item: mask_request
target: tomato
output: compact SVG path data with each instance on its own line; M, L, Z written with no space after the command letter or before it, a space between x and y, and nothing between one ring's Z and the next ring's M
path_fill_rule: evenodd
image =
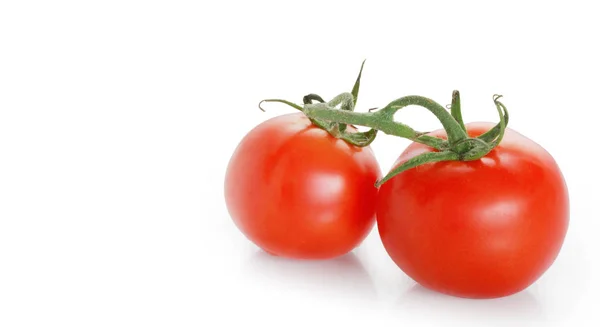
M472 161L447 161L425 164L398 174L381 186L377 206L377 226L384 247L394 262L411 278L426 288L454 296L472 298L490 298L506 296L523 290L533 283L552 265L562 246L569 224L569 206L568 191L559 167L549 153L536 143L511 129L507 129L501 144L483 158ZM394 166L422 153L436 150L418 143L412 143L400 156ZM469 136L477 136L490 129L493 125L484 123L467 124ZM433 135L446 138L443 130L432 132Z
M225 182L225 197L227 208L236 226L248 239L268 253L279 256L301 259L325 259L343 255L358 246L372 229L375 223L375 207L378 189L374 185L381 176L380 168L370 147L357 147L333 136L326 131L316 126L302 113L295 113L280 116L267 120L256 127L245 136L234 152L227 168Z

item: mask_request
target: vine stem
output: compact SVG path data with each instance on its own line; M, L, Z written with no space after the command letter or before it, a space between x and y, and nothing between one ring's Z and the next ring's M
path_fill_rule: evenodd
M406 170L428 163L453 160L465 161L476 160L486 155L501 143L509 118L507 108L499 101L501 95L494 95L493 100L500 118L500 122L486 133L474 138L468 136L461 112L460 94L457 90L453 91L450 112L438 103L429 98L416 95L405 96L392 101L380 110L361 113L354 111L360 86L360 81L365 61L363 61L352 91L342 93L326 103L320 96L311 93L303 98L303 106L281 99L267 99L259 102L259 108L264 111L261 105L264 102L279 102L290 106L302 112L317 126L327 131L334 137L342 139L351 144L361 147L367 146L373 142L376 137L378 131L427 145L437 150L416 156L390 171L385 177L376 183L377 188L396 175ZM439 120L446 132L447 139L432 136L415 130L409 126L394 120L394 115L401 109L412 105L418 106L428 110ZM346 125L352 125L370 127L370 131L351 133L346 131Z
M446 131L448 136L448 142L451 144L461 141L467 138L467 135L465 131L461 126L445 108L431 99L420 96L413 95L411 96L406 96L395 100L391 102L385 107L379 111L384 113L389 120L398 110L410 105L415 105L423 107L427 109L435 115L441 123Z
M306 115L310 117L328 121L347 124L360 125L373 128L381 131L387 134L401 137L420 142L440 150L447 148L447 143L455 144L467 138L465 130L443 106L428 98L414 95L402 97L391 102L385 107L376 112L360 113L352 111L347 111L331 110L331 108L336 106L341 103L343 108L345 102L353 99L352 94L348 93L342 93L326 104L305 105L303 110ZM448 137L448 141L426 135L413 129L407 125L394 121L393 116L397 111L409 105L416 105L426 108L438 118L447 132Z
M498 99L502 96L494 95L493 99L501 121L493 129L478 137L472 138L468 136L462 118L459 95L458 91L454 91L450 113L443 106L428 98L414 95L402 97L391 102L379 111L373 112L360 113L349 110L343 110L347 102L353 99L352 94L342 93L327 103L305 104L303 111L308 117L334 123L339 123L365 126L384 133L404 138L430 146L439 151L421 154L409 160L392 170L381 180L376 183L377 188L396 175L408 169L428 163L453 160L465 161L476 160L484 156L500 143L504 134L508 118L508 113L505 106ZM440 120L446 132L447 140L418 132L409 126L395 121L393 116L399 110L410 105L417 105L430 111ZM334 109L341 104L342 110Z
M418 132L407 125L388 119L387 116L390 112L379 111L368 113L362 113L350 111L345 111L332 109L328 104L316 104L314 105L305 105L304 112L308 117L317 117L322 120L333 121L344 124L359 125L372 128L380 131L386 134L405 138L425 144L439 150L447 148L445 140L430 136L422 132Z

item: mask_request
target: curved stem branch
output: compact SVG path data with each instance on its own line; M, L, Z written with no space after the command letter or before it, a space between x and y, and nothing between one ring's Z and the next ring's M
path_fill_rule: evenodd
M442 124L448 136L448 140L450 145L467 138L467 135L460 125L445 108L436 102L426 97L418 96L412 95L414 96L406 96L395 100L391 102L379 112L384 112L388 115L393 116L398 110L410 105L417 105L426 108L435 115Z
M415 167L427 163L455 160L459 160L459 155L453 152L447 151L442 152L427 152L412 158L390 171L387 175L375 184L376 188L380 186L384 183L398 174Z
M496 139L492 142L491 143L491 148L493 148L500 144L504 136L505 131L506 127L506 123L505 116L509 116L508 115L506 108L498 99L502 97L502 95L494 95L494 102L496 106L499 115L500 121L499 134Z
M486 142L491 142L498 137L499 133L500 135L502 121L502 117L501 116L501 121L491 129L485 133L477 137L480 139L485 141ZM496 105L496 106L500 106L502 109L504 121L505 126L508 125L509 119L509 115L507 110L504 104L498 101L498 100L495 95L494 97L494 101Z
M325 102L319 95L311 93L303 97L303 103L306 104L312 104L312 101L318 101L322 103Z
M258 104L260 110L265 111L263 107L262 109L262 103L265 102L276 102L283 103L296 109L300 111L303 111L303 108L300 106L289 101L280 99L266 99L261 101L260 100L259 106Z
M354 99L352 94L350 93L345 92L338 95L328 102L327 103L329 107L334 108L339 105L341 105L341 109L343 110L352 111L354 110Z

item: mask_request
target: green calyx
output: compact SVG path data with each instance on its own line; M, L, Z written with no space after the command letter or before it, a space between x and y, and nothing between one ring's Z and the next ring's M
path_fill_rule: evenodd
M319 95L311 94L304 96L303 101L304 107L286 100L278 99L268 99L262 100L259 104L259 108L264 111L261 105L264 102L276 102L283 103L305 113L306 109L312 107L318 107L325 108L337 111L353 112L355 107L360 85L360 81L364 64L364 60L351 93L343 93L326 103ZM347 124L332 120L322 119L318 117L312 117L307 115L313 124L325 130L335 137L341 139L353 145L360 147L364 147L369 145L375 140L377 133L377 129L371 129L365 132L347 132ZM317 104L312 102L317 100ZM339 106L339 110L335 108Z
M459 91L453 91L450 112L445 108L433 100L422 96L412 95L399 98L389 103L383 108L373 112L358 113L354 111L360 83L364 61L351 93L343 93L326 102L319 96L315 94L310 94L304 97L304 105L300 106L285 100L275 99L268 99L260 102L280 102L291 106L303 112L314 124L326 130L331 134L352 144L361 147L367 146L373 142L378 132L405 138L434 148L436 151L419 155L405 162L391 171L383 178L375 183L378 187L398 174L409 169L428 163L444 161L468 161L480 159L486 155L500 143L503 137L509 118L507 109L499 100L502 96L494 95L493 100L501 121L495 126L485 133L477 137L470 137L467 133L462 117ZM436 137L414 130L409 126L394 120L394 114L399 110L410 105L414 105L422 107L432 112L441 123L447 135L447 139ZM346 133L347 124L368 127L372 128L368 131L360 133Z

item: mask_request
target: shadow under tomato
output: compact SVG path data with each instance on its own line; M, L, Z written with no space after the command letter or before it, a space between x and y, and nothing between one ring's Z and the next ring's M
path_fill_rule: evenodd
M349 300L367 301L376 299L376 291L372 279L356 254L350 253L337 258L326 260L296 260L275 256L262 251L258 251L249 258L243 268L245 273L251 276L254 281L262 283L268 287L279 288L286 292L292 292L311 293L315 296L327 296Z
M440 320L456 318L479 321L482 323L488 323L500 321L538 321L546 319L542 306L536 297L530 291L525 290L510 296L492 299L473 299L461 298L443 294L430 290L416 283L406 291L398 300L398 305L415 314L423 314L434 315L436 320Z

